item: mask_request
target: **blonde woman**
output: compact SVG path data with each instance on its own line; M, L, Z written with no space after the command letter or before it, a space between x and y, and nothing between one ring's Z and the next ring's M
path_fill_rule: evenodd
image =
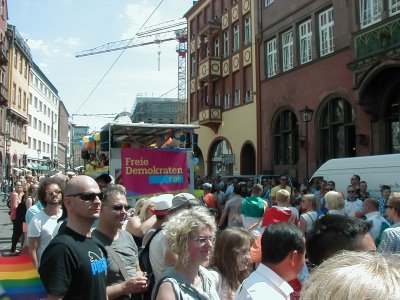
M318 218L317 212L316 211L317 207L317 203L315 195L311 194L306 194L301 197L301 209L303 213L302 214L301 213L299 226L303 233L308 234L313 228L315 222Z
M302 300L325 300L348 299L378 299L395 300L399 299L400 291L400 256L395 254L387 255L375 252L357 252L347 251L329 258L313 271L303 287L300 298Z
M325 194L326 206L328 210L328 214L335 214L344 215L344 211L345 203L343 194L341 192L333 191L329 191L329 192Z
M152 299L160 300L175 299L189 300L189 299L212 300L216 300L220 299L215 288L215 284L209 271L201 265L207 264L210 258L216 229L215 219L206 208L197 206L191 209L186 209L172 216L170 220L166 225L166 241L169 248L178 255L178 260L175 265L167 268L153 290Z
M152 212L151 208L154 206L153 198L142 198L137 201L135 208L135 212L133 216L128 220L125 230L133 235L135 242L138 247L142 246L142 241L144 236L149 229L151 229L156 221L156 218Z

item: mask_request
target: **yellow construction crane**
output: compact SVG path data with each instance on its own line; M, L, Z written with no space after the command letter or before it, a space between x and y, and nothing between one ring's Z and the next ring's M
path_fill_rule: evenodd
M77 58L116 51L122 50L154 44L160 45L161 43L174 40L179 41L176 50L178 54L178 119L180 124L184 124L187 123L186 94L186 65L187 43L187 23L186 19L179 19L166 22L146 28L138 33L137 33L135 38L111 42L86 50L76 53L75 57ZM158 70L160 70L160 59L161 51L158 49Z

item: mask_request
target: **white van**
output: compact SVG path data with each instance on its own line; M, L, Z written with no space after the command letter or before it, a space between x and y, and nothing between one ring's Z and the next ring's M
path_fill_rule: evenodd
M380 188L381 185L389 185L392 192L396 191L400 191L400 154L389 154L387 155L368 156L332 159L327 161L314 173L310 180L311 181L322 178L328 181L333 180L336 185L336 190L341 191L346 195L347 188L353 175L358 175L361 177L361 181L366 181L368 186L367 190L371 195L371 197L377 198L381 197Z

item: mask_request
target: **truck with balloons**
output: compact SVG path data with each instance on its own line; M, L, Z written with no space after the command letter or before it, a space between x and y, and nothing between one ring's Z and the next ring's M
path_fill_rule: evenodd
M140 123L114 123L107 123L95 138L95 144L99 145L100 155L105 154L108 158L108 166L103 167L97 166L84 173L95 178L103 174L108 174L116 183L121 184L126 188L129 201L161 193L171 193L188 192L194 194L194 168L198 166L198 158L192 156L195 145L194 132L200 126L187 124L162 124Z

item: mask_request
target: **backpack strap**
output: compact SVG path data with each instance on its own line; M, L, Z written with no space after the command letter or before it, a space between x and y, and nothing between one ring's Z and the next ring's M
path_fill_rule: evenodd
M149 239L147 242L145 247L144 248L144 249L148 249L150 246L150 244L152 240L156 235L157 234L163 229L163 226L161 226L161 227L157 229Z
M121 258L120 257L111 246L111 245L105 246L105 247L108 253L113 259L117 265L119 269L120 272L125 280L126 280L130 277L126 270Z

